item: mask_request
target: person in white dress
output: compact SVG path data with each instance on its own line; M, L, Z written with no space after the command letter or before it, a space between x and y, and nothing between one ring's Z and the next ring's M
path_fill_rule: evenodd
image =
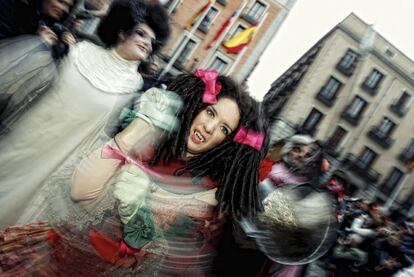
M0 138L0 228L16 223L46 178L57 168L70 157L91 148L96 140L104 134L105 126L115 110L130 101L135 92L142 88L142 78L136 70L140 62L159 49L166 41L170 32L167 12L158 4L149 4L144 1L122 1L114 1L107 16L98 27L98 35L107 48L101 47L85 41L75 45L66 59L62 61L58 79L52 88L15 122L12 130Z

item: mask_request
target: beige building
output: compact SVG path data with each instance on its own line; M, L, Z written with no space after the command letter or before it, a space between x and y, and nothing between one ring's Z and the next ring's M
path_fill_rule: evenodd
M171 74L176 74L183 71L191 71L195 68L203 68L210 67L217 68L221 73L232 76L239 81L244 81L251 73L258 62L260 57L278 30L296 1L295 0L217 0L196 20L192 26L188 24L191 19L208 1L188 0L170 0L166 5L171 15L172 23L172 37L161 55L164 61L163 67ZM238 54L229 54L222 44L236 34L250 27L257 22L257 30L250 44ZM205 48L221 28L226 21L234 13L233 20L212 45L210 49Z
M319 41L297 62L286 72L274 82L264 101L268 111L274 117L279 116L285 119L302 132L308 133L324 142L326 148L331 157L333 168L343 168L349 175L356 194L380 201L387 208L402 208L412 216L414 212L414 175L410 171L408 166L414 157L414 107L413 103L414 83L414 62L362 20L354 14L350 14Z

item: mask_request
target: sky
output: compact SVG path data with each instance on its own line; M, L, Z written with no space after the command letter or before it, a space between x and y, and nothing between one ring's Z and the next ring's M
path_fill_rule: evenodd
M248 85L254 97L260 101L270 88L271 84L292 65L321 38L352 12L353 12L368 24L374 24L374 29L398 49L414 61L414 0L298 0L261 58L260 62L249 78Z

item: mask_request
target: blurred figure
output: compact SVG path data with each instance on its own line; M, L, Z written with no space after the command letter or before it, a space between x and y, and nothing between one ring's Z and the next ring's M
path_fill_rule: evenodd
M70 45L74 45L76 40L70 29L71 19L69 15L76 4L76 0L35 0L31 1L17 0L0 0L0 7L0 124L0 134L8 128L28 106L48 89L54 80L56 72L56 62L68 53Z
M131 101L136 91L142 87L142 77L137 74L138 63L157 51L166 41L170 32L167 13L159 4L148 4L144 1L116 1L107 17L101 22L98 33L106 48L99 47L89 42L78 43L71 51L69 56L62 61L59 78L51 90L32 106L12 127L11 131L1 137L0 144L2 151L0 158L0 206L0 226L4 227L17 221L27 204L47 176L69 157L92 147L99 138L105 139L109 138L104 129L107 121L111 121L111 112L121 108ZM26 220L31 219L30 215Z
M72 9L76 4L75 0L35 0L31 1L15 0L0 0L0 39L15 37L20 35L37 34L50 46L56 44L58 39L58 35L54 29L54 24L58 23L62 24L68 17ZM64 32L62 35L62 40L68 44L74 44L74 36L68 32Z
M161 84L161 80L159 80L159 76L160 72L159 71L159 67L158 63L153 59L155 58L150 58L149 60L142 63L141 64L139 70L143 78L144 82L143 87L143 91L153 87L159 87Z
M50 192L57 205L51 205L47 212L51 214L49 223L43 222L11 227L0 234L0 269L5 274L26 275L62 276L214 276L216 247L222 224L226 217L233 218L254 216L261 208L257 192L257 172L262 155L261 151L264 138L262 122L258 110L258 104L230 78L218 75L217 71L196 70L196 74L184 74L177 77L169 84L168 91L152 88L143 94L137 116L128 126L105 145L89 152L72 170L62 169L55 176L51 176ZM54 181L64 177L73 202L62 208L64 200L69 198ZM55 217L60 206L65 214L63 222Z
M222 270L220 276L280 276L300 276L302 269L301 265L311 262L325 253L335 241L336 229L332 196L320 186L319 182L323 169L323 157L321 148L310 136L296 135L285 139L283 146L278 142L273 141L266 157L268 162L278 161L271 167L271 171L266 179L258 185L264 209L253 221L242 220L227 232L228 236L225 238L221 264ZM262 163L260 178L264 175L265 170Z
M88 34L94 34L98 26L101 19L107 14L111 1L112 0L87 0L84 4L84 12L91 16L87 19L83 20L83 21L79 29L80 31L85 33Z

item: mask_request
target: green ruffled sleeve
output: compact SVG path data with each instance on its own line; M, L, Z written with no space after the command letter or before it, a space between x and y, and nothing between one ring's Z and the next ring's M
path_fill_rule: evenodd
M124 130L137 116L138 118L138 113L128 108L124 108L121 112L119 118L121 122L121 126Z

